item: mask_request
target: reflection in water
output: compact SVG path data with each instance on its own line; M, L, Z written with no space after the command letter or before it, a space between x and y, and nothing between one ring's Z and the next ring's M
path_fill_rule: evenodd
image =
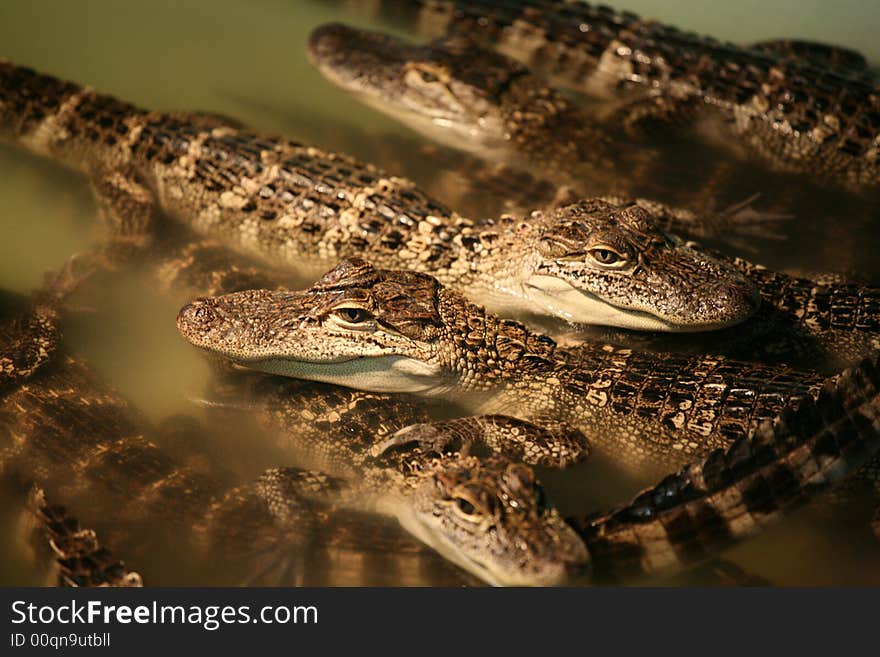
M150 13L111 0L61 5L44 1L0 5L0 38L4 57L156 109L199 109L233 116L263 132L284 134L332 150L344 151L412 178L460 210L483 217L506 207L498 196L460 197L462 171L472 166L464 156L421 143L410 133L350 99L311 70L304 57L305 37L314 26L334 19L366 24L333 8L335 3L226 2L152 3ZM210 372L200 357L178 337L173 321L182 299L163 297L136 276L128 275L89 291L77 304L91 311L75 313L67 333L68 341L103 381L108 381L155 423L172 414L195 416L205 423L211 460L246 482L283 457L261 442L253 427L218 421L192 400L202 395ZM96 235L93 205L85 182L41 160L4 148L0 150L0 198L4 199L0 239L0 287L24 293L37 286L46 270L57 267L69 254L85 248ZM758 243L750 258L776 267L857 272L870 281L880 280L876 202L808 188L799 180L770 175L735 162L737 185L714 200L721 206L760 192L766 208L778 208L795 215L786 244ZM306 548L267 569L260 583L341 584L457 584L474 582L390 524L356 514L340 514ZM880 584L877 549L867 531L867 496L863 506L849 509L811 509L729 554L740 566L779 584ZM788 11L775 16L759 3L741 4L750 21L719 20L716 11L694 16L688 2L660 3L641 0L625 7L741 42L788 34L877 48L871 27L880 20L876 8L859 3L847 11L839 6L840 25L790 24ZM633 493L642 482L623 481L602 463L589 463L567 472L542 471L540 476L565 513L605 507ZM0 528L0 583L41 584L42 572L29 566L15 540L16 494L4 487ZM155 576L150 584L233 582L212 568L182 568L173 553L158 550L142 557ZM802 22L818 13L798 9ZM372 547L357 546L368 535ZM875 61L880 52L866 52Z

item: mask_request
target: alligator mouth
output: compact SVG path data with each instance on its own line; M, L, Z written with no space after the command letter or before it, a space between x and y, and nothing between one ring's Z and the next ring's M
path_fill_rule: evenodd
M403 527L417 538L444 557L464 570L481 579L492 586L505 586L509 583L498 577L495 572L482 561L472 558L457 547L454 542L423 519L418 513L410 512L397 517Z
M333 384L373 392L396 393L439 394L444 390L445 379L441 368L416 359L395 355L381 356L361 356L316 360L271 356L238 361L247 367L272 374Z
M448 560L493 586L554 586L565 582L567 570L564 564L558 563L547 573L535 572L532 577L519 576L515 573L506 574L494 569L486 563L465 553L443 532L438 530L427 522L417 513L412 512L398 516L398 520L404 528Z

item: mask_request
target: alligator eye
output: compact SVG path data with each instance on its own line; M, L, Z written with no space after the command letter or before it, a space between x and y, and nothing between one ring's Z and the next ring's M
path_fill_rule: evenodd
M466 515L474 515L476 512L476 508L468 500L458 497L455 501L456 505L461 512Z
M350 308L337 308L334 312L338 317L348 323L355 324L363 322L371 318L371 316L367 311L360 308L348 307Z
M429 63L414 63L407 66L407 76L414 75L412 81L419 84L430 85L438 83L443 83L449 79L448 71L441 67L439 68Z
M594 248L589 251L590 256L599 263L605 265L612 265L621 264L624 260L622 256L616 252L612 250L604 248Z
M421 78L423 82L428 84L438 82L439 80L438 76L432 72L424 69L420 69L419 71Z

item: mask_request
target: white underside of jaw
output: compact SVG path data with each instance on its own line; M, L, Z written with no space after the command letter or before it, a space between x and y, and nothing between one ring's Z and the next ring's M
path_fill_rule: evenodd
M647 312L617 307L589 293L575 288L560 278L549 276L533 275L522 288L522 296L531 304L545 309L548 313L574 323L590 325L603 325L643 331L688 332L722 327L722 325L702 324L684 325L674 324Z
M436 551L446 559L481 579L492 586L556 586L566 581L565 569L552 567L545 573L535 572L530 576L515 571L505 573L492 569L489 562L481 562L469 557L440 531L432 527L416 512L408 507L398 509L396 516L402 527L418 539Z
M403 528L419 540L433 549L446 559L479 578L492 586L504 586L506 583L498 579L484 564L476 562L467 557L459 549L430 527L413 511L409 509L399 509L395 515Z
M251 361L243 364L253 369L289 377L329 383L356 389L374 392L432 394L443 389L445 381L441 367L403 356L390 355L373 357L356 357L329 362L313 362L280 357Z

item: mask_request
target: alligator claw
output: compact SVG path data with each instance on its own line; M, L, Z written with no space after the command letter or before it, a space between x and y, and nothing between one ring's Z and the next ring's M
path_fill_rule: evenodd
M380 456L393 449L414 443L424 452L442 454L451 451L453 447L463 455L467 454L471 446L470 442L461 440L454 432L440 430L438 423L427 422L410 425L399 430L370 449L370 455L375 458Z

